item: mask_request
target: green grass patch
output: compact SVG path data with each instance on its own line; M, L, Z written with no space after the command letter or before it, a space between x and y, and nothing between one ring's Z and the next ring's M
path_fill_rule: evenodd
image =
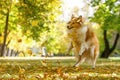
M62 60L36 60L32 59L34 60L0 60L0 80L120 80L120 60L118 59L98 59L97 64L95 69L91 69L91 65L85 64L85 63L80 66L81 67L76 68L72 67L74 65L75 61L74 59Z

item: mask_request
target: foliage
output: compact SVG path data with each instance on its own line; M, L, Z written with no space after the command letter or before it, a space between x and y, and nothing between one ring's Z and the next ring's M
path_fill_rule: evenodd
M75 62L75 61L71 59L69 60L40 60L15 60L17 61L11 60L7 60L7 63L6 60L2 60L0 63L0 79L5 80L14 80L18 79L31 80L54 80L52 79L57 80L61 79L64 80L96 80L119 80L120 78L120 65L119 60L105 59L99 59L97 63L97 65L95 69L91 69L89 65L84 64L80 66L82 67L74 68L72 66Z
M44 45L42 44L46 44L43 46L47 46L49 51L50 50L55 51L58 48L55 48L59 45L58 42L54 42L57 41L56 35L57 36L59 36L59 32L57 33L55 33L57 29L54 25L55 25L57 16L61 13L59 7L60 9L60 4L61 4L60 0L45 0L47 1L41 0L1 0L0 3L0 39L1 37L0 42L1 44L3 41L3 32L5 23L5 19L7 11L7 9L10 9L9 23L8 28L9 28L7 32L9 33L8 36L7 41L6 43L10 41L9 46L12 49L18 50L19 51L24 50L29 47L32 47L31 42L33 42L33 40L39 41L40 44L37 45L42 46ZM11 8L9 8L10 6L11 4ZM46 42L47 40L47 44ZM53 36L54 35L56 36ZM53 49L54 47L54 50Z
M3 24L5 23L3 19L5 16L6 15L6 11L10 4L12 5L11 8L9 25L9 29L15 30L17 27L17 25L20 25L24 33L25 34L31 37L31 36L36 39L39 39L39 34L46 30L47 32L49 29L49 24L53 23L55 20L55 19L59 13L60 13L58 8L60 8L60 1L52 0L42 1L44 0L22 0L15 2L16 0L15 1L9 0L6 1L2 0L0 3L1 6L0 11L0 21L1 19L0 23ZM0 34L2 32L3 32L4 25L0 27L2 27ZM29 32L29 34L27 34L25 33Z
M55 53L55 54L58 53L65 53L66 48L68 43L67 40L66 35L67 37L66 32L66 28L65 30L66 26L65 28L65 23L63 23L57 22L56 24L52 25L51 25L49 34L47 34L47 37L45 38L47 38L45 43L42 45L46 45L48 52Z
M96 8L94 15L91 19L92 22L94 22L98 23L103 31L101 31L102 33L105 29L106 30L108 31L107 35L107 39L110 41L110 47L114 46L111 44L112 42L113 44L113 35L114 37L116 33L120 33L120 22L119 24L120 20L120 5L119 0L104 0L106 1L100 0L91 0L91 6L95 8ZM102 49L101 48L102 52L105 47L106 46L102 44L100 45ZM103 43L103 41L104 40L100 39L100 42ZM102 36L101 38L103 38Z
M59 13L60 3L60 1L59 0L55 1L57 0L45 0L47 1L41 0L20 0L20 2L16 4L17 7L19 12L18 15L19 19L18 23L19 22L18 24L22 26L22 29L25 35L26 34L27 36L31 36L35 39L38 39L39 40L40 33L44 32L45 31L49 31L50 27L49 25L53 23L54 21L55 23L55 19Z
M10 4L11 0L7 0L7 3L3 2L5 1L3 0L0 2L0 25L1 23L0 30L0 35L3 31L4 27L3 27L5 24L5 16L7 13L7 9L9 9L11 7L6 5L10 5L11 3ZM3 11L3 9L4 9L4 10Z
M106 0L105 2L100 0L92 0L91 4L92 2L92 6L97 7L97 9L95 13L94 14L94 18L93 16L92 21L99 23L101 25L102 29L107 30L114 30L120 32L120 26L119 28L120 24L119 21L120 23L120 4L118 0Z

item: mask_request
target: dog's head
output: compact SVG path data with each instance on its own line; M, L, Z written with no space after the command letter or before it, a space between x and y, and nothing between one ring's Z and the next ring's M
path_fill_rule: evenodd
M80 28L81 27L83 23L82 16L76 17L72 16L71 19L72 20L67 23L67 29Z

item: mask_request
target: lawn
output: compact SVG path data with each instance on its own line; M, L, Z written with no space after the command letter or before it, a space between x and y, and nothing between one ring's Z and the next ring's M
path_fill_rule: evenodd
M120 59L118 58L102 59L98 59L97 64L95 69L91 69L91 66L84 63L80 67L76 68L72 67L75 62L75 60L73 58L69 59L50 59L32 59L32 57L29 59L0 59L0 80L120 80Z

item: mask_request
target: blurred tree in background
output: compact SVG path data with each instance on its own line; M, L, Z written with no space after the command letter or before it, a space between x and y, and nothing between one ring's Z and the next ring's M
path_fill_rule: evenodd
M103 49L103 51L101 55L102 58L108 58L110 55L115 49L119 39L120 35L120 1L118 0L103 0L105 1L101 0L91 0L91 5L94 7L96 7L96 10L93 17L92 16L91 21L98 23L100 25L103 32L104 44L105 45L101 47L105 47ZM110 40L112 39L112 40L113 40L113 44L111 44ZM113 39L112 38L114 38L114 41ZM115 38L114 37L115 34Z
M9 48L13 48L13 49L17 47L17 51L18 50L26 49L26 45L28 45L24 42L32 42L30 41L35 40L41 42L40 45L41 45L47 41L49 40L49 34L51 34L51 30L49 29L54 29L54 25L56 21L56 17L61 13L59 9L60 7L60 3L62 3L58 0L45 0L47 1L41 0L1 0L0 3L0 37L1 37L0 41L2 45L1 52L0 56L3 56L4 51L4 47L9 43L9 46L11 43L11 47L10 45ZM42 37L46 37L45 39ZM50 46L53 47L55 46ZM22 49L20 49L21 47ZM23 46L20 46L21 45Z
M91 22L96 22L97 24L98 25L94 25L95 31L99 38L101 51L101 57L106 58L108 58L110 55L115 49L117 45L119 39L120 33L120 4L119 0L91 0L91 2L83 0L75 0L73 4L72 5L72 1L66 0L16 0L1 0L0 3L0 56L3 56L4 50L7 48L9 48L19 52L30 53L31 56L31 51L29 50L35 47L46 47L47 51L50 53L65 53L66 48L69 41L66 34L66 24L72 14L79 15L77 16L81 15L85 17L86 21L90 19L87 18L90 17ZM94 16L90 14L94 12ZM97 9L93 11L92 8L93 8ZM66 4L62 3L66 1ZM80 3L82 7L79 6ZM100 26L99 28L96 26Z

